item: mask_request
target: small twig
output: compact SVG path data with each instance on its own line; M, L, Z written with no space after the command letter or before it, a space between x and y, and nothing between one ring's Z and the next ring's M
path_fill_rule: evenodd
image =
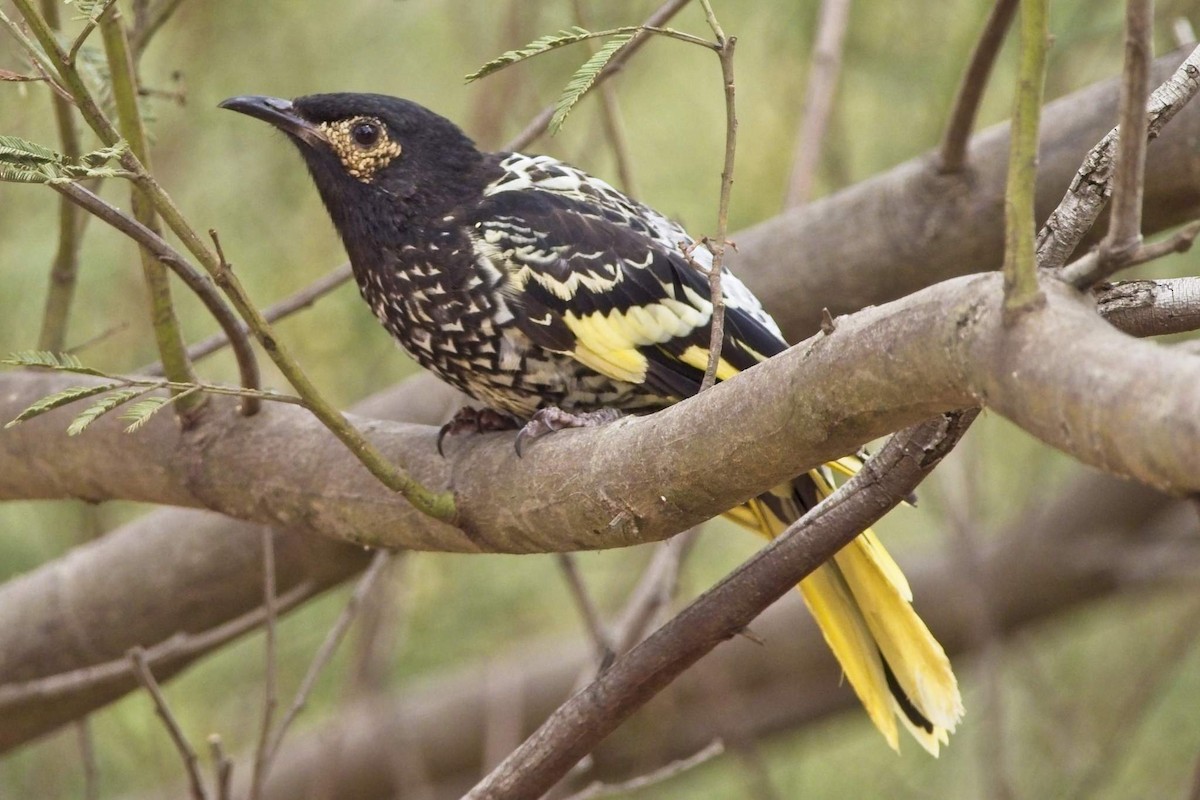
M1011 142L1005 196L1005 252L1003 266L1005 319L1011 321L1021 312L1044 302L1037 280L1035 250L1035 209L1038 137L1048 46L1048 0L1020 0L1020 43L1021 51L1017 87L1014 99Z
M100 800L99 771L90 724L89 717L84 717L76 721L75 728L83 771L83 794L84 800Z
M122 658L28 681L0 686L0 713L35 699L49 702L85 691L92 687L130 677L136 672L128 658ZM171 667L180 662L214 650L261 625L265 617L265 610L260 608L246 613L218 626L196 634L177 634L145 650L146 661L156 667ZM309 581L295 586L279 598L277 604L280 610L289 610L313 596L318 588Z
M238 319L221 298L210 278L204 275L157 233L108 203L97 195L78 183L52 183L51 187L98 218L136 241L143 247L151 250L160 261L171 269L198 297L233 343L242 386L256 391L260 385L257 361L246 337L240 331ZM243 413L249 414L257 410L257 406L242 404Z
M1152 22L1153 0L1129 0L1126 4L1125 39L1125 56L1119 104L1119 135L1113 180L1109 230L1099 246L1094 266L1085 275L1077 271L1071 282L1078 288L1085 288L1108 277L1126 266L1130 255L1138 250L1142 243L1141 227L1144 184L1147 121L1144 109L1149 88L1149 69L1152 56Z
M163 721L174 744L184 763L193 800L207 800L207 795L199 771L197 754L184 735L147 663L145 651L140 647L136 647L128 652L128 658L135 668L135 674L152 698L156 712Z
M1059 277L1081 290L1089 288L1113 272L1142 264L1175 253L1181 253L1189 250L1200 231L1200 222L1193 222L1170 237L1148 245L1139 243L1136 248L1118 253L1110 252L1106 258L1100 248L1095 248L1062 269Z
M353 275L349 262L345 262L331 272L294 294L264 309L263 316L269 322L273 323L290 315L311 306L318 300L347 282ZM188 347L188 356L194 361L198 361L220 350L229 344L229 337L223 332L219 332ZM140 373L155 375L161 374L162 367L160 362L136 370ZM247 335L249 330L245 323L237 321L238 329Z
M710 338L707 364L699 391L705 391L715 383L724 340L724 301L721 278L727 243L729 203L733 179L738 121L736 116L733 59L737 38L726 36L712 9L710 0L700 0L707 21L715 37L721 66L725 97L726 119L725 150L721 181L716 240L708 243L712 254L712 262L708 272L711 305Z
M810 198L818 167L838 81L851 0L823 0L818 18L816 40L793 151L793 164L784 203L785 209L805 204Z
M615 654L615 645L612 637L607 629L579 571L573 553L558 553L556 559L564 576L572 598L575 603L593 644L597 662L605 665Z
M1115 127L1088 153L1066 193L1039 233L1037 243L1038 264L1039 268L1055 270L1061 268L1096 221L1111 191L1115 162L1115 150L1119 131ZM1171 76L1152 93L1146 107L1148 121L1147 138L1152 140L1200 89L1200 46L1192 51Z
M273 529L263 526L261 534L261 545L263 553L263 607L265 611L265 666L263 708L258 740L253 761L250 800L259 800L262 796L263 783L265 778L266 753L277 703L277 683L278 673L276 639L277 608L276 603L276 573Z
M100 18L104 16L115 3L115 0L105 0L103 5L98 11L89 16L83 28L74 40L68 52L66 62L70 66L74 67L79 51L100 22Z
M216 791L216 800L232 800L232 786L231 782L232 776L233 762L225 752L223 747L221 737L215 733L209 736L208 740L214 775L214 784Z
M981 101L997 56L1000 50L1018 4L1018 0L995 0L994 4L959 85L949 120L938 151L937 166L940 173L952 173L960 171L966 163L968 145Z
M130 37L135 60L139 60L154 36L182 4L183 0L160 0L151 7L146 4L138 4L135 15L135 25Z
M371 590L376 580L384 571L393 554L389 551L380 550L360 579L346 605L316 652L291 704L274 733L261 766L263 782L268 777L271 766L277 756L287 731L299 713L304 709L321 673L331 659L353 620L364 598Z
M51 268L38 343L38 349L59 353L65 348L71 307L74 297L78 267L78 254L83 231L82 221L89 219L67 198L59 197L59 229L58 246ZM71 100L55 92L51 97L59 136L60 150L72 163L77 163L82 151ZM48 25L55 30L61 29L58 0L42 0L41 8Z
M1111 721L1097 732L1094 725L1089 726L1096 748L1096 757L1088 760L1087 765L1075 786L1059 795L1067 800L1083 800L1096 797L1104 786L1112 785L1112 776L1123 764L1122 756L1128 753L1127 745L1132 734L1145 724L1154 706L1153 698L1161 696L1184 661L1197 647L1197 636L1200 632L1200 606L1193 602L1176 617L1176 627L1163 635L1166 640L1153 648L1140 648L1138 679L1125 684L1124 693L1116 697L1109 693L1108 702L1114 713L1107 718Z
M1149 69L1152 58L1152 24L1153 0L1126 0L1125 55L1119 106L1119 130L1126 134L1119 137L1116 170L1114 177L1110 227L1102 248L1116 251L1135 248L1140 244L1147 122L1144 110L1149 89Z
M596 800L600 798L623 794L647 788L664 782L713 759L725 752L723 740L717 739L701 750L689 757L671 762L658 769L644 775L618 783L606 784L598 781L591 784L578 793L569 796L566 800Z
M630 594L624 609L613 626L613 637L615 652L619 655L626 653L642 639L663 610L667 608L677 589L680 568L698 538L699 528L692 528L662 544L644 572L638 584Z
M547 131L555 113L556 104L547 105L520 133L501 148L505 151L519 151L540 137ZM646 32L638 33L610 59L606 67L597 75L592 89L619 71L624 65L649 39L653 34ZM646 28L661 27L686 5L690 0L668 0L649 16L641 27Z

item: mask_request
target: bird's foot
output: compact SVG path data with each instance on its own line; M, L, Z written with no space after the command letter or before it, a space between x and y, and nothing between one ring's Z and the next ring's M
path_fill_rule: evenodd
M547 407L538 410L519 432L515 444L518 457L522 456L525 443L561 429L593 427L615 421L624 415L618 409L605 408L594 411L578 413L571 413L556 407Z
M465 406L458 410L450 421L440 428L437 439L437 448L439 455L444 456L443 447L443 440L448 435L457 435L464 432L472 432L479 433L510 430L514 430L520 426L518 421L507 415L490 408L477 408Z

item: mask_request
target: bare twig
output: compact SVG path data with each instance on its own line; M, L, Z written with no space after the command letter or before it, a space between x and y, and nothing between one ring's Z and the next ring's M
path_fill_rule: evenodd
M259 383L257 362L244 335L239 335L238 320L221 298L211 280L205 276L159 235L78 183L55 183L50 186L98 218L136 241L144 247L150 249L161 262L169 267L199 298L233 342L242 385L247 388L258 389ZM242 404L243 411L248 413L257 406Z
M790 590L812 570L903 499L955 444L977 413L973 410L937 418L899 433L880 450L857 475L743 565L614 664L593 683L567 700L540 728L465 797L471 800L535 797L547 790L616 726L708 651L746 627L762 610Z
M61 197L59 201L59 227L58 246L51 269L38 344L38 349L61 353L65 348L70 311L75 291L78 268L78 253L83 229L81 221L87 219L69 199ZM74 163L82 153L73 107L68 99L55 92L51 97L59 136L60 151ZM61 29L58 0L42 0L41 9L48 25L55 30Z
M524 148L544 134L548 129L556 108L555 103L547 106L515 137L501 148L505 151L517 151ZM608 64L596 77L592 90L620 70L624 65L646 42L653 34L646 32L639 32L609 60ZM642 27L649 28L662 26L684 7L690 0L668 0L648 17Z
M721 281L721 276L727 245L729 203L733 179L738 121L736 116L733 59L737 38L726 36L713 11L709 0L701 0L707 21L716 39L717 51L720 60L725 97L726 123L724 165L722 170L716 239L707 243L712 253L712 261L708 273L711 305L710 336L707 364L699 391L704 391L715 383L724 340L724 315L725 311Z
M1146 720L1154 706L1152 699L1161 694L1164 688L1175 675L1175 671L1197 647L1197 637L1200 633L1200 607L1193 603L1175 618L1176 627L1165 634L1165 640L1148 652L1146 648L1139 649L1139 664L1138 679L1127 684L1106 724L1097 737L1096 757L1089 759L1078 783L1060 796L1080 800L1097 796L1105 785L1110 785L1113 774L1123 765L1131 735ZM1108 697L1110 706L1119 698Z
M233 763L224 750L220 735L213 733L208 738L208 743L213 764L214 778L214 784L216 791L216 800L232 800L231 784Z
M183 0L159 0L151 6L147 3L138 3L134 26L130 36L135 61L139 60L154 36L182 4Z
M1141 226L1144 185L1147 119L1144 111L1149 87L1149 69L1152 56L1152 24L1153 0L1128 0L1126 4L1125 39L1125 58L1121 85L1119 127L1115 171L1112 184L1112 201L1109 230L1098 249L1098 257L1088 274L1081 274L1077 269L1072 283L1079 288L1086 288L1110 276L1127 264L1130 255L1138 250L1142 243Z
M84 26L74 40L67 54L67 64L74 66L79 51L100 22L101 19L115 3L115 0L105 0L100 8L90 14Z
M991 71L1017 8L1018 0L995 0L994 4L959 85L949 120L937 154L937 169L943 173L959 172L967 162L967 148L976 117Z
M579 571L573 553L558 553L557 560L571 594L594 646L598 663L605 664L615 655L615 645L612 637L607 629Z
M183 761L189 781L189 786L193 800L207 800L207 795L199 772L198 757L184 735L147 663L145 650L136 646L128 653L128 658L135 668L135 674L154 702L156 712L163 721L173 742Z
M1189 250L1200 231L1200 222L1194 222L1167 238L1148 245L1139 244L1131 250L1111 251L1106 257L1102 247L1094 249L1062 269L1061 276L1063 280L1082 290L1089 288L1097 282L1097 276L1145 263L1175 253L1181 253Z
M375 556L367 570L360 579L346 605L316 652L291 704L272 737L261 767L262 780L265 781L289 728L299 713L304 709L321 673L331 659L353 620L364 598L371 590L376 580L384 570L393 555L390 551L381 550Z
M294 294L264 309L262 314L266 320L273 323L301 310L312 306L315 302L344 284L351 279L353 274L349 262L344 262L332 271ZM230 343L228 335L222 331L189 346L188 355L194 361L198 361L220 350ZM160 362L139 369L138 372L154 375L161 374L162 366ZM249 330L245 323L236 321L237 328L247 335Z
M84 800L100 800L99 771L90 724L89 717L84 717L76 721L75 727L83 771L83 794Z
M811 195L839 77L845 33L848 23L850 0L822 0L817 26L816 41L793 151L793 164L784 203L785 209L805 204Z
M1200 276L1174 279L1134 281L1116 283L1097 291L1097 310L1106 320L1128 334L1140 337L1165 335L1200 330Z
M980 542L987 530L986 524L980 529L979 488L988 479L981 473L979 452L969 439L961 442L956 460L951 460L939 474L945 477L939 484L945 501L945 517L951 533L951 557L956 565L955 573L962 576L962 605L971 622L969 626L973 646L979 653L979 681L983 686L982 735L979 739L978 768L986 786L986 796L992 800L1009 800L1015 796L1008 773L1006 750L1009 739L1005 734L1006 709L1002 694L1002 674L1005 655L1001 629L992 609L996 606L988 595L989 587Z
M659 784L722 755L725 751L724 743L719 738L690 757L672 762L652 772L620 783L606 784L598 781L591 784L581 791L568 797L567 800L590 800L633 792Z
M613 626L613 637L615 652L619 655L629 651L632 647L642 640L661 612L667 607L677 588L679 571L683 561L691 550L699 534L699 528L693 528L661 544L644 572L640 581L631 593L623 611Z
M1038 266L1045 269L1060 269L1098 217L1111 191L1115 162L1115 150L1119 131L1115 127L1088 153L1064 197L1039 233L1037 242ZM1171 76L1152 93L1146 107L1148 119L1147 138L1156 138L1162 128L1200 89L1200 47L1196 47Z
M276 629L277 613L275 553L272 528L264 526L261 533L261 545L263 553L263 607L265 611L265 665L263 710L253 764L250 800L261 799L265 772L267 749L277 702L277 685L278 671L276 645Z
M135 671L129 659L123 658L20 683L13 683L0 686L0 712L27 702L34 697L50 701L82 691L88 687L111 682L134 675ZM176 663L216 649L263 624L266 609L258 608L198 634L177 634L145 650L145 658L149 665L168 667ZM278 598L277 607L281 610L290 610L314 595L317 591L314 584L306 581L297 585Z
M1006 319L1012 319L1021 312L1039 305L1044 301L1037 283L1035 251L1035 208L1038 138L1048 47L1048 0L1020 0L1020 35L1021 51L1017 90L1014 99L1011 143L1005 201L1004 309Z

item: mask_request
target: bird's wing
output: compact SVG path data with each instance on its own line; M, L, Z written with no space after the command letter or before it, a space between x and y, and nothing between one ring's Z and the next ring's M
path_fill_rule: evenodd
M631 203L624 209L577 192L549 191L527 186L488 194L471 221L469 229L476 251L507 276L505 292L522 331L541 347L568 354L594 370L617 380L646 384L670 396L685 397L697 392L707 362L712 308L707 277L697 266L711 265L711 253L694 245L682 230L650 210ZM721 279L726 312L718 378L726 379L787 347L776 326L745 287L727 271Z

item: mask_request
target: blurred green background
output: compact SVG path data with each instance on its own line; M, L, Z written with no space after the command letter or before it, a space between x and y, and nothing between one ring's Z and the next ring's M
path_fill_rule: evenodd
M549 102L586 54L578 45L467 86L461 77L500 52L576 22L570 2L435 0L200 2L193 0L163 30L142 62L147 88L185 94L186 102L151 99L154 170L199 230L214 227L250 294L263 306L303 288L345 257L295 152L280 136L215 106L227 96L250 93L289 96L324 91L374 91L410 97L456 120L483 145L497 148ZM1094 606L1033 631L1005 650L999 674L1000 716L985 723L980 688L970 658L958 663L970 709L960 732L936 763L908 741L901 757L889 751L859 711L761 744L770 778L780 797L973 797L993 791L988 766L1003 736L1004 770L1015 797L1184 797L1200 750L1200 648L1177 645L1193 585ZM936 145L958 78L990 4L965 0L897 2L854 2L839 90L818 182L818 195L863 179ZM404 629L387 677L397 688L465 662L504 653L528 636L576 635L580 626L553 558L414 554L398 574ZM711 53L665 40L651 42L617 80L640 198L700 233L713 230L724 133L720 69ZM740 151L731 214L734 231L780 212L814 32L817 3L717 1L725 31L736 35ZM136 252L129 242L95 222L87 230L69 343L95 341L79 354L86 362L117 373L155 360ZM414 371L347 285L311 309L280 324L278 330L332 398L346 405ZM57 197L41 187L0 184L0 352L34 348L56 233ZM983 539L1037 498L1047 498L1075 467L1000 420L986 416L945 469L967 476L979 497L976 536ZM257 726L263 642L255 635L210 658L168 686L168 698L195 743L218 731L232 753L251 746ZM92 717L105 798L177 783L180 764L146 698L138 693ZM20 574L145 510L123 502L94 507L65 502L0 504L0 580ZM1119 72L1122 3L1061 0L1053 4L1049 98ZM0 798L78 796L82 786L75 737L68 730L0 759ZM603 135L597 100L582 102L560 135L527 149L553 153L616 183L615 164ZM343 589L291 615L279 631L285 699L346 599ZM760 542L714 522L687 564L682 595L692 596L747 557ZM936 476L920 509L896 512L878 528L900 554L945 547L950 535L939 511L944 493ZM44 86L6 83L0 90L0 132L54 145L55 131ZM743 766L727 755L641 796L734 798L748 796ZM647 552L630 550L581 555L585 576L605 610L619 609ZM980 116L983 126L1008 117L1014 62L1011 43L1002 55ZM352 645L326 674L299 728L319 723L344 691ZM592 27L638 23L656 6L655 2L588 2ZM196 302L176 291L185 331L194 340L215 329ZM1168 21L1191 10L1189 3L1159 4L1160 50L1171 48ZM232 360L224 353L203 363L204 376L233 381ZM1153 274L1197 274L1194 257L1153 264ZM0 38L0 68L26 71L14 43ZM672 25L705 35L699 7L688 7ZM127 187L110 181L104 196L126 207Z

